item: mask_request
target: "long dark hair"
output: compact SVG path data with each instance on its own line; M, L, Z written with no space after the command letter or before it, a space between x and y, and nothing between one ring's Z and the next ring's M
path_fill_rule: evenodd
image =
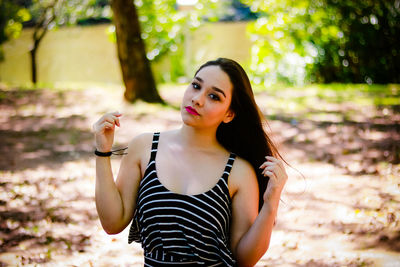
M259 188L259 209L261 209L263 202L263 195L267 187L269 178L262 175L262 171L258 167L266 160L264 156L270 156L282 158L272 141L263 129L263 123L267 122L256 104L250 81L245 71L238 63L233 60L225 58L218 58L218 59L206 62L197 70L196 74L203 68L209 66L218 66L228 75L233 86L232 97L230 108L235 114L234 119L228 123L221 123L217 130L217 140L229 151L233 152L248 161L256 171Z

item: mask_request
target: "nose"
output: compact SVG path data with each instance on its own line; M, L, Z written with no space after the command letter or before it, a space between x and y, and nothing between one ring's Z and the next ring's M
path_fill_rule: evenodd
M204 92L202 92L203 90L199 92L197 92L197 93L193 95L192 100L192 104L195 105L200 106L200 107L204 105Z

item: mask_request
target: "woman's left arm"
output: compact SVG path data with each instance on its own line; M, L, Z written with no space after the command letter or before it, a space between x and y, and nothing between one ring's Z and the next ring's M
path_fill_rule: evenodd
M273 228L277 212L281 193L287 180L287 176L282 162L274 157L266 157L266 161L260 166L264 176L268 176L269 180L267 188L263 196L264 204L258 214L258 186L256 176L254 171L246 173L249 179L240 179L237 193L232 200L232 206L233 212L232 223L231 244L239 266L254 266L265 253L269 246L272 229ZM246 180L245 184L241 181Z

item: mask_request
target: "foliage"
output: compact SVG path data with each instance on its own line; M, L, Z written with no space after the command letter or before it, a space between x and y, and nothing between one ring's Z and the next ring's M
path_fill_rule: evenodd
M22 30L22 23L30 19L30 15L28 11L25 7L20 6L11 0L0 0L0 11L1 9L0 16L0 61L4 59L3 51L1 45L10 39L17 38Z
M175 0L136 0L134 2L138 10L142 33L142 38L146 43L147 58L152 62L160 62L167 54L170 62L169 73L160 79L164 81L171 81L176 82L178 78L185 75L184 57L190 55L185 55L185 39L205 21L211 22L235 20L246 20L255 18L257 15L250 11L248 7L243 4L238 0L224 0L216 1L199 0L192 6L179 6ZM109 32L111 40L115 41L115 28L111 26Z
M219 10L223 13L219 16L219 21L246 21L253 20L258 18L258 14L254 12L252 12L249 6L244 4L239 0L230 0L226 1L223 1L226 3L226 7Z
M226 13L224 8L230 4L230 1L210 1L200 0L193 6L182 9L177 5L175 0L136 0L134 2L138 10L141 25L142 37L146 44L147 58L153 62L159 62L164 56L168 54L171 60L170 69L170 77L165 80L174 81L185 74L183 63L184 51L184 39L186 35L195 29L200 26L202 20L216 21L219 17ZM108 22L112 20L112 13L109 0L75 0L69 1L61 0L57 1L53 0L37 0L29 7L32 14L32 21L38 21L40 17L46 9L46 6L53 2L57 3L56 18L49 26L50 29L65 25L87 25L95 23ZM116 42L115 31L115 26L110 26L107 32L111 41Z
M400 82L400 77L398 73L400 61L400 42L398 38L400 34L400 1L383 0L379 1L367 0L369 1L308 0L260 1L245 1L253 11L263 12L262 16L248 28L255 44L252 50L252 69L257 80L284 81L291 83L299 83L307 79L313 82L358 82L377 83Z
M166 75L160 76L163 81L177 81L178 78L185 75L184 57L185 51L184 42L188 34L200 26L202 22L206 21L213 22L221 20L234 20L251 19L257 16L250 11L248 7L242 4L237 0L210 1L200 0L192 6L179 6L175 0L136 0L134 2L138 10L142 33L142 37L146 44L147 58L153 62L159 62L167 54L170 62L168 69L171 71ZM31 15L31 20L23 25L37 27L40 25L47 30L69 25L87 25L107 22L111 22L113 15L110 6L110 0L20 0L28 9ZM116 42L114 26L110 26L107 32L111 41Z
M193 31L201 25L201 21L205 19L213 21L218 19L218 10L227 5L227 1L209 1L201 0L192 6L181 7L177 5L175 0L138 0L134 2L138 11L141 28L141 36L145 43L146 47L147 58L152 62L159 62L166 55L168 55L171 63L169 68L170 72L169 77L163 77L164 81L177 81L177 79L185 74L184 66L184 43L186 35ZM116 41L115 34L115 29L112 25L108 32L111 40Z
M31 73L32 81L35 85L37 82L37 72L36 53L39 46L47 31L59 25L75 24L77 16L82 12L82 6L89 4L88 0L75 0L71 1L59 0L34 0L29 7L32 17L34 31L32 36L33 40L33 44L30 50L31 58Z
M109 6L104 5L104 1L100 0L33 0L31 5L29 6L29 10L32 16L31 24L35 25L40 21L43 16L47 18L51 16L50 12L54 12L55 20L48 26L50 30L51 29L61 26L75 25L79 22L89 18L97 18L107 16L110 14L110 10ZM54 7L54 10L49 9L49 7Z

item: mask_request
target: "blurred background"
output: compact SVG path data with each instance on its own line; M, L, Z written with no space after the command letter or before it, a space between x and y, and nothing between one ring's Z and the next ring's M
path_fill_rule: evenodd
M167 130L180 125L179 103L183 92L197 68L208 60L224 56L238 61L249 75L258 104L269 123L266 129L278 145L284 157L293 167L286 168L290 177L282 197L277 224L273 232L270 248L257 266L400 266L400 0L361 1L311 0L252 1L242 0L164 0L0 0L0 266L143 266L142 251L139 244L127 245L127 231L114 236L107 236L101 228L94 205L94 189L95 181L92 124L105 112L118 110L124 114L115 139L115 148L125 147L131 138L142 132ZM117 174L121 158L112 156L113 172Z

